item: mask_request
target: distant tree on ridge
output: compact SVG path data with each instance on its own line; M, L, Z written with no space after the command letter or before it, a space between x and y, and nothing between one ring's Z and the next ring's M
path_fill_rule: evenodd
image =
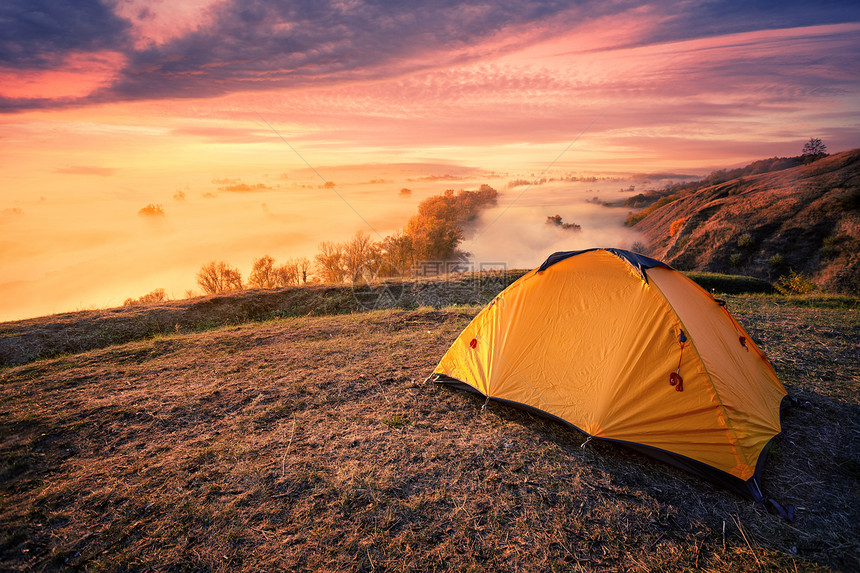
M254 261L251 272L249 276L249 286L253 288L260 288L267 289L275 287L277 281L274 266L274 260L270 255L266 255Z
M243 288L241 274L237 269L229 267L224 261L220 262L212 261L203 265L197 275L197 281L206 294L216 294L233 291L241 290Z
M806 160L807 163L828 155L826 146L820 138L812 138L804 144L802 151L802 155Z

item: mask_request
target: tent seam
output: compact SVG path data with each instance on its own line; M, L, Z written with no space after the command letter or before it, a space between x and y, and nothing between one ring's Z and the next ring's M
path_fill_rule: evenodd
M720 411L724 427L727 433L728 441L737 460L749 466L746 458L742 456L737 444L739 434L733 424L726 408L709 372L705 366L704 362L695 342L690 335L687 341L695 356L697 368L707 381L713 397ZM654 281L648 281L646 285L658 293L655 297L670 317L674 317L680 327L689 335L689 331L677 313L671 306L666 296ZM752 465L753 477L755 476L755 465Z

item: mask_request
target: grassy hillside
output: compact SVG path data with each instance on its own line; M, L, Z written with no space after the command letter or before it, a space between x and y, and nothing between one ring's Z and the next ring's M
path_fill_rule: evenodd
M661 200L641 212L642 218L633 226L645 234L652 246L651 254L679 269L749 275L773 281L792 270L809 276L826 291L853 294L860 294L860 149L823 158L810 164L771 172L748 175L702 188L692 187L686 191Z
M0 560L4 570L179 571L432 571L437 570L584 571L850 571L860 569L860 366L856 352L860 323L856 299L827 299L831 306L768 296L729 296L729 306L769 355L788 390L806 404L785 414L784 437L773 447L763 482L779 500L798 506L798 519L791 525L748 501L684 473L614 445L592 442L580 448L585 436L555 423L492 402L484 411L479 397L423 382L453 339L479 309L474 306L289 317L192 333L167 327L162 335L0 369Z
M0 367L17 365L40 359L164 335L206 331L215 328L288 317L329 315L388 308L410 308L457 304L484 304L527 271L510 270L501 272L451 274L446 279L395 281L378 284L344 285L310 285L277 289L249 290L147 305L74 312L4 323L0 323Z
M527 272L523 269L498 272L452 274L445 278L417 279L378 284L346 285L311 285L278 289L244 291L147 305L67 313L0 324L0 367L24 364L31 361L165 335L206 331L215 328L288 317L328 315L389 308L413 309L422 306L485 304L512 282ZM706 273L687 273L706 290L732 294L772 292L771 284L754 278Z

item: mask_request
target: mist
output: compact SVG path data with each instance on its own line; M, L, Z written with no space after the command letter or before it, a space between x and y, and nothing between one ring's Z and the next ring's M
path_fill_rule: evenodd
M587 201L596 197L615 200L626 183L617 179L592 183L574 182L507 188L511 176L445 166L414 165L389 167L331 168L325 172L336 185L326 187L318 177L306 172L192 180L187 186L146 193L111 181L84 191L84 186L17 201L0 209L0 261L0 320L11 320L77 310L114 307L162 287L171 300L202 293L196 283L196 271L209 260L224 261L240 270L246 280L255 259L267 254L279 261L303 256L313 260L321 241L345 242L358 231L367 231L375 241L403 227L423 199L450 189L474 189L486 182L500 191L498 205L483 212L468 231L461 248L470 253L475 264L496 263L512 268L531 268L540 264L551 252L601 246L628 247L640 237L621 225L629 209L608 208ZM545 224L547 216L559 214L565 221L582 225L578 232ZM161 206L162 214L139 214L148 205Z
M537 267L553 252L602 247L632 248L633 243L643 240L641 234L622 225L630 209L603 206L596 201L618 200L629 195L618 180L599 182L552 183L527 189L515 188L505 193L496 207L484 211L472 226L461 248L470 253L476 265L497 263L508 268L529 269ZM547 217L560 215L565 223L574 223L581 226L579 230L565 229L547 223Z

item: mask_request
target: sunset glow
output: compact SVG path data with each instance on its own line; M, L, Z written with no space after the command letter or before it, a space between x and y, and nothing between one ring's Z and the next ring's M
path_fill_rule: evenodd
M831 152L860 147L860 10L855 2L705 3L588 2L575 7L553 2L449 2L411 3L350 1L308 2L201 0L193 2L11 0L0 7L0 141L4 182L0 190L0 321L119 303L161 287L174 299L196 289L195 272L208 260L226 260L247 274L255 257L313 257L320 240L344 240L360 230L386 235L402 227L423 198L446 190L490 184L502 193L498 209L484 216L494 229L466 248L477 259L535 267L552 249L628 245L637 237L619 224L627 213L586 202L629 187L632 173L666 173L676 180L766 157L797 155L809 137L821 137ZM593 183L535 185L520 197L509 181L544 176L597 176ZM579 238L547 235L541 221L556 212L584 227ZM139 215L150 204L163 206L164 216Z

